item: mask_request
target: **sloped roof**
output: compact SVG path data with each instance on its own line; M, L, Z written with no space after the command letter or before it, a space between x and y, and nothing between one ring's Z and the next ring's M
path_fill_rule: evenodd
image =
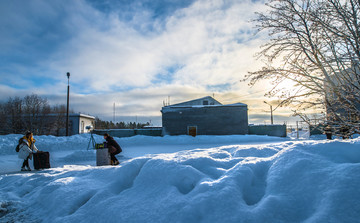
M222 105L221 103L216 100L212 97L211 96L207 96L202 98L192 100L190 101L180 103L176 104L170 105L171 107L178 106L182 106L180 107L187 106L194 106L199 105L203 106L205 104L202 102L207 101L208 101L208 105Z
M188 108L192 108L211 107L240 107L247 107L247 105L242 103L240 103L228 104L224 105L219 102L212 97L210 96L206 96L208 97L205 97L189 101L176 104L163 107L162 110L162 112L173 111L177 109ZM203 101L207 101L210 102L206 105L203 104Z

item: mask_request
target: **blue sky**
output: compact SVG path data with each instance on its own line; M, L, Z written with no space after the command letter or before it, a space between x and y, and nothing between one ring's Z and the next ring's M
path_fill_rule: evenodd
M263 10L265 5L262 1L238 0L180 0L137 0L133 1L119 0L50 0L14 0L0 2L0 100L4 101L11 97L34 93L47 98L51 104L66 104L67 71L71 73L70 81L71 91L70 103L73 110L100 117L104 119L113 120L113 104L115 103L116 122L123 120L130 121L146 121L152 119L155 124L159 123L163 102L170 96L172 104L214 94L216 99L225 104L239 102L248 104L249 108L250 122L261 122L270 115L264 111L269 108L263 103L265 90L270 89L271 85L264 83L252 88L240 81L248 71L254 71L262 64L253 57L266 38L265 35L255 34L254 24L250 22L255 12ZM279 114L288 116L287 112Z

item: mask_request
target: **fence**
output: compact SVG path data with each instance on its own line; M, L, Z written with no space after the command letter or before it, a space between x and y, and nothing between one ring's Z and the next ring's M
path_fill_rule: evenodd
M153 136L162 136L162 129L160 126L159 128L155 128L137 129L114 129L96 130L98 129L93 130L94 135L95 134L102 135L106 133L114 137L129 137L138 135Z
M249 134L254 135L266 135L271 136L286 137L286 125L249 125Z

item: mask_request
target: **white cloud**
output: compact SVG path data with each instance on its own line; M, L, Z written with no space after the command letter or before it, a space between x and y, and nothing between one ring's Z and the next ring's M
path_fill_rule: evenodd
M70 42L66 42L56 54L50 58L51 68L60 71L65 69L70 71L74 74L72 80L79 83L84 83L95 91L110 91L127 87L150 87L160 74L166 74L169 67L178 66L182 67L172 77L168 77L174 83L178 84L202 86L232 83L239 80L256 63L253 56L259 46L259 42L253 35L252 24L248 23L256 8L262 5L249 1L235 2L228 4L218 1L199 1L187 8L181 9L172 16L168 17L163 31L152 33L140 33L129 24L122 22L115 15L107 16L98 16L95 10L87 12L85 16L95 16L100 20L97 26L82 21L79 25L75 25L80 29L78 33ZM72 20L76 23L79 19L76 15ZM101 29L101 24L106 24L106 29Z
M172 103L185 101L215 93L215 97L225 103L243 102L255 106L262 103L264 91L270 87L262 85L249 89L246 82L240 82L246 73L259 67L260 62L255 60L254 56L262 42L262 37L254 35L253 25L249 22L254 16L254 12L261 10L264 6L262 2L254 2L250 0L236 1L198 0L188 7L179 9L172 14L164 17L165 21L149 20L151 16L146 12L137 12L132 21L121 20L116 9L109 14L105 14L91 7L86 1L46 3L42 2L43 8L49 8L48 14L60 16L62 28L67 34L65 39L60 33L47 33L59 39L59 43L45 60L41 60L33 73L39 77L51 77L55 81L41 86L32 86L32 91L41 95L52 95L53 104L65 104L66 88L66 72L71 72L71 105L74 110L105 117L112 117L113 102L117 103L118 115L160 116L161 103L170 95ZM153 29L138 28L143 22L145 27L152 23ZM61 16L58 12L66 12L66 16ZM218 85L227 86L223 90Z

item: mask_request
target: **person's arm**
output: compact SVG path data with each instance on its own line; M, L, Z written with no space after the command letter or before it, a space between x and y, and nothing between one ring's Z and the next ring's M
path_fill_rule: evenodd
M33 143L31 147L33 148L31 148L33 152L38 152L39 151L35 145L35 143Z
M36 140L33 138L31 138L31 143L32 141L31 146L31 148L32 152L36 152L35 153L39 151L35 145Z
M32 152L31 148L30 148L28 143L27 140L23 139L23 140L19 147L21 151L23 149L29 152L30 154Z

